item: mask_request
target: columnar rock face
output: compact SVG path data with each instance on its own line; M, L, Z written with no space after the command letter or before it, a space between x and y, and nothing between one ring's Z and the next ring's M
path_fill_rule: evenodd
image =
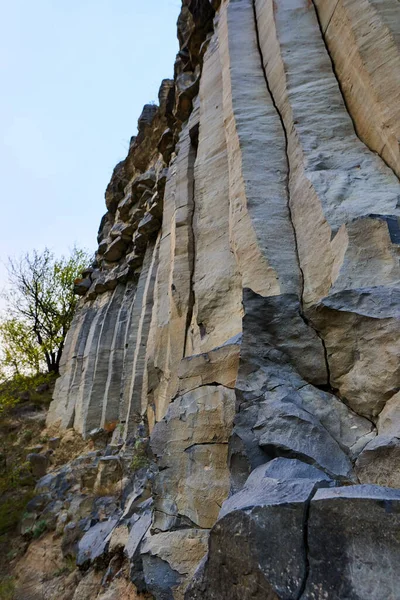
M75 287L82 298L66 342L62 367L48 421L93 437L93 430L113 431L113 448L134 464L141 444L148 444L146 496L126 491L119 516L111 515L110 529L124 525L130 537L124 550L131 563L132 582L158 599L308 599L385 600L399 597L400 470L400 262L400 107L400 10L398 0L184 0L178 23L179 50L173 80L162 81L158 106L145 106L126 159L116 167L106 193L107 212L100 225L95 262Z

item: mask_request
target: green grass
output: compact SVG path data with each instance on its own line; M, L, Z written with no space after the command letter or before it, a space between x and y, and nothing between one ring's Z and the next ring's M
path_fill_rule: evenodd
M13 600L15 592L15 585L14 578L9 576L7 576L1 579L0 580L0 600Z
M35 411L35 406L46 406L51 398L53 385L41 395L34 390L43 382L43 377L23 378L23 385L28 387L30 395L30 401L17 400L19 396L18 386L21 380L0 384L0 583L0 600L11 598L9 590L11 585L10 580L5 578L9 571L9 564L13 555L17 556L26 541L20 538L18 526L26 509L26 505L34 496L35 480L30 471L30 466L26 461L30 446L37 445L42 434L43 420L27 418L26 411L27 404ZM43 533L42 529L43 525L39 523L35 524L37 538ZM13 395L16 402L9 403L7 399Z

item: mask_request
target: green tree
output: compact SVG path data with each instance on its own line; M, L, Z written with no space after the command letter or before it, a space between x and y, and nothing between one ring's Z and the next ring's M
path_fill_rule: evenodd
M45 368L48 373L58 374L61 357L67 332L72 320L78 298L74 295L74 281L90 260L86 252L74 248L69 257L56 258L52 252L46 248L42 253L34 251L17 260L9 259L8 271L9 277L9 290L5 295L7 309L6 316L0 324L0 333L2 353L2 369L18 375L22 372L37 373Z
M25 373L39 373L41 370L43 359L42 353L32 332L25 324L15 318L8 318L0 322L0 336L2 352L1 364L4 370L8 371L13 375L21 375ZM3 373L3 379L6 378Z

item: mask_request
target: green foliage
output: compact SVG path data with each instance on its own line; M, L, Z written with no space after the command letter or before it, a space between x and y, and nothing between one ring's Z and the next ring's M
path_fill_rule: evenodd
M32 530L32 535L33 539L38 539L47 529L47 524L45 520L39 520L35 525Z
M15 583L14 578L10 576L6 576L0 580L0 600L13 600L15 593Z
M149 466L150 462L147 453L147 444L140 440L137 440L135 444L134 450L134 454L131 462L130 467L134 472L142 468Z
M55 571L51 574L51 578L69 574L73 572L76 568L76 562L75 557L74 557L70 555L64 558L64 565L60 568Z
M29 445L36 443L41 433L43 423L36 420L24 420L14 415L15 411L9 410L0 414L0 567L3 543L2 536L11 537L26 510L27 503L33 498L36 481L31 472L30 467L26 461L26 457L29 452Z
M41 253L34 251L17 260L9 259L9 291L5 296L7 304L7 313L0 325L0 346L3 354L0 364L0 368L4 379L6 375L37 374L46 367L48 372L57 374L66 334L71 323L77 300L74 291L74 281L90 261L88 253L74 248L70 256L57 259L47 248Z
M10 368L15 375L28 371L39 372L41 363L43 359L38 345L31 329L26 327L26 324L14 318L9 318L0 322L0 336L3 355L2 362L2 366L3 370Z
M18 525L24 513L26 505L33 498L33 488L26 490L18 490L18 495L11 495L7 498L0 501L0 536L6 534Z
M46 405L50 402L56 376L52 373L39 373L32 376L21 374L16 374L11 378L4 380L0 384L0 415L8 409L11 409L26 398L36 405ZM35 389L44 384L48 385L49 389L47 392L39 393ZM29 429L24 434L29 438Z

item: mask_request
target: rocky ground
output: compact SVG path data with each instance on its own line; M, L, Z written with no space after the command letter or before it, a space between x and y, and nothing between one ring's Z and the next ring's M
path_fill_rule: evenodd
M121 446L109 444L115 431L94 431L86 442L73 429L60 432L57 427L45 427L47 409L53 389L49 388L39 393L30 393L14 407L4 412L0 417L1 450L0 499L0 600L34 600L39 599L86 600L90 598L102 600L148 598L139 594L129 579L129 566L123 552L128 533L127 524L145 509L147 477L151 476L150 461L147 455L146 440L138 444L127 454L120 454ZM114 529L109 522L110 517L113 525L122 520L110 543L104 539ZM134 508L126 503L135 496ZM90 529L90 537L85 539L85 533ZM102 523L107 523L104 531Z

